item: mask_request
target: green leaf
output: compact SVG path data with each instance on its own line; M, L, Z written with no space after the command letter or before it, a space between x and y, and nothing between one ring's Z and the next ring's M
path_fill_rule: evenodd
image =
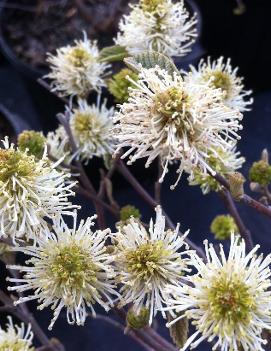
M170 335L174 343L178 348L182 348L187 340L188 336L188 328L189 330L188 319L185 317L184 317L169 327L169 329ZM169 315L167 316L168 322L169 322L173 320L173 318Z
M101 62L112 62L121 61L126 57L128 56L128 53L126 49L127 48L117 45L114 46L106 47L101 50L99 58Z
M169 74L173 74L175 72L179 73L179 72L173 61L170 58L163 54L153 51L148 51L140 54L125 58L124 61L128 67L137 72L140 72L141 68L155 68L153 67L158 66L162 69L166 70Z

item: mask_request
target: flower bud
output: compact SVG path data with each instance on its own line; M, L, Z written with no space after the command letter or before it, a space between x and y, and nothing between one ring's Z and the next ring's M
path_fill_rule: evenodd
M136 73L129 69L125 68L116 74L109 80L108 84L108 88L110 92L118 103L123 103L127 101L129 97L129 87L133 87L135 85L129 81L127 77L130 77L133 81L137 81L138 77Z
M265 160L261 160L257 162L254 162L252 166L249 171L249 178L251 182L255 182L262 186L267 186L271 181L271 167L267 161Z
M139 218L141 217L141 214L139 210L135 207L131 205L127 205L123 207L122 207L120 211L120 217L121 221L125 221L129 219L130 217Z
M245 179L243 175L242 174L238 172L235 172L228 175L227 178L229 182L231 195L232 195L235 200L239 201L242 197L244 194L244 186Z
M127 325L127 326L132 329L139 329L147 327L149 324L149 310L146 308L142 308L138 314L135 313L132 308L128 311L126 319Z
M46 141L46 139L41 132L37 132L32 130L24 130L18 137L18 147L23 151L28 150L29 155L34 155L37 159L41 159L43 155Z
M221 240L225 240L230 238L232 233L237 233L238 229L234 220L230 215L217 215L213 220L210 227L211 232L213 233L216 239Z

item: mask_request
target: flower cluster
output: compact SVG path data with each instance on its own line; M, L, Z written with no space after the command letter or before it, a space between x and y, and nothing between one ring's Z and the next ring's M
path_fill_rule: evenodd
M165 54L169 56L183 56L188 53L197 36L195 25L197 21L195 15L191 18L184 6L183 0L175 2L171 0L142 0L137 4L131 6L131 11L128 15L124 15L119 24L119 32L115 41L116 44L123 46L128 50L131 55L150 50L154 50Z
M183 236L179 236L179 224L174 231L165 229L165 218L162 214L161 207L156 207L156 220L155 225L151 219L150 225L148 230L136 219L132 217L127 224L120 224L117 232L113 237L115 245L115 255L114 259L116 266L117 276L117 280L121 285L120 292L122 296L119 305L121 306L132 303L134 312L138 315L144 306L149 310L149 324L151 324L154 316L162 307L165 296L165 288L167 284L181 281L183 274L189 270L186 258L184 257L187 253L187 247L184 242L187 232ZM183 251L179 252L180 248Z
M23 323L20 325L22 326L14 325L12 320L10 316L8 318L8 323L5 330L0 327L0 351L34 351L34 348L32 346L33 333L32 333L30 324L27 329Z
M214 349L238 351L241 345L246 350L264 350L262 346L265 342L261 335L263 329L271 329L271 291L270 270L271 254L265 258L261 255L257 255L258 245L247 255L245 243L237 236L232 235L230 251L227 259L221 244L219 256L213 246L205 242L206 263L184 243L188 232L179 237L179 224L175 230L166 230L161 208L157 206L155 223L151 220L148 230L138 219L131 218L126 222L118 224L117 233L111 233L110 229L91 231L94 216L78 223L75 215L72 228L68 227L62 218L54 219L52 231L47 228L47 233L39 238L36 246L14 247L13 251L24 253L30 257L25 266L10 265L9 269L18 270L23 273L23 278L8 278L12 283L21 283L8 288L23 293L31 289L34 293L18 299L15 304L35 299L39 300L39 309L51 306L54 311L54 316L49 327L51 329L63 308L67 309L67 319L69 323L84 324L88 307L95 316L94 304L98 302L106 311L115 304L111 296L116 296L119 306L132 305L129 315L130 324L139 327L147 318L150 325L159 310L165 318L167 311L172 315L168 327L184 317L191 319L196 331L187 341L182 350L197 347L202 340L215 341ZM105 243L110 236L112 240L113 249L108 250ZM119 293L115 290L118 284L120 288Z
M111 130L113 125L113 120L114 108L107 109L106 104L106 99L101 105L100 94L97 100L97 104L89 105L83 100L79 100L78 107L71 111L70 118L70 125L73 136L78 149L78 153L81 159L87 162L90 159L94 156L100 157L104 157L113 153L114 149L114 141L111 134Z
M209 56L207 62L201 60L199 64L198 68L190 66L190 71L186 73L186 80L195 84L209 83L210 86L216 89L220 89L224 92L223 99L224 103L228 106L235 109L239 109L241 112L250 110L249 105L252 105L253 100L250 96L252 92L251 90L244 90L243 79L237 75L238 71L238 67L233 69L231 65L231 60L227 59L224 63L224 58L222 57L212 62Z
M115 117L115 135L118 142L117 151L124 147L128 147L127 151L123 154L123 158L129 155L129 164L143 157L147 157L146 168L155 158L160 157L164 171L159 181L162 181L168 169L168 164L174 162L179 164L178 171L179 175L177 182L184 170L192 175L196 166L204 175L208 172L212 173L216 172L209 163L210 152L216 155L219 149L224 151L230 150L239 138L237 133L242 127L240 123L242 116L239 110L227 107L222 101L223 93L222 89L212 89L208 83L198 85L184 80L181 75L175 72L171 74L157 66L154 68L141 70L138 81L134 83L136 87L131 89L128 102L122 105L119 113Z
M56 169L57 165L61 160L53 164L48 159L45 152L42 158L38 160L32 155L28 154L27 150L23 151L9 142L7 137L3 142L4 148L0 148L0 237L11 237L15 243L18 238L35 240L41 228L45 228L47 225L46 219L52 219L62 214L72 215L75 207L68 200L68 196L74 195L72 188L75 184L75 182L66 183L70 176L68 173L64 174Z
M189 347L196 348L204 339L214 343L213 350L238 351L241 347L245 350L255 350L264 351L263 344L267 343L262 337L263 329L271 330L271 294L270 290L271 284L270 278L271 272L269 267L271 262L271 254L265 258L261 255L256 255L258 245L247 255L244 241L237 236L232 235L230 251L227 259L221 244L219 256L216 252L212 244L205 243L207 262L205 263L195 253L191 253L191 263L197 270L196 274L186 277L190 284L184 285L171 285L167 287L170 294L166 310L175 312L180 315L168 324L173 324L179 319L186 317L190 319L197 330L187 341L181 351L185 350Z
M46 76L52 80L52 90L58 92L62 95L65 96L69 95L74 96L86 97L91 90L100 91L102 87L106 86L104 78L108 71L109 65L99 60L99 52L96 41L92 42L88 39L85 32L83 40L76 40L73 46L69 45L58 49L55 56L49 53L48 62L52 71Z
M38 241L36 246L16 247L14 251L23 253L31 257L24 266L10 266L11 269L18 270L23 273L23 278L18 280L17 278L9 278L9 281L21 284L18 286L10 287L9 290L15 290L22 292L34 289L34 293L27 296L16 301L16 304L35 299L39 301L39 310L49 306L54 310L54 316L49 327L50 330L64 307L67 311L67 321L72 324L83 325L85 321L87 314L86 308L89 307L93 315L96 315L93 307L94 303L98 303L107 311L114 304L110 294L117 295L114 289L114 279L115 274L112 264L112 256L106 252L105 241L110 231L108 230L92 232L91 227L94 225L93 220L95 216L82 221L77 225L77 216L74 216L73 228L69 228L62 218L60 217L53 221L53 232L46 228L44 234Z
M64 165L69 165L74 157L78 157L86 163L95 156L98 157L105 158L113 153L115 148L115 141L112 135L111 130L113 126L113 119L114 109L112 106L109 110L106 106L107 101L105 100L101 103L101 97L99 94L98 96L96 104L89 105L86 100L78 99L78 106L73 108L74 109L67 108L68 121L70 130L77 150L73 152L70 144L69 137L64 127L61 125L53 132L49 132L47 136L47 143L49 150L49 154L55 159L62 158Z

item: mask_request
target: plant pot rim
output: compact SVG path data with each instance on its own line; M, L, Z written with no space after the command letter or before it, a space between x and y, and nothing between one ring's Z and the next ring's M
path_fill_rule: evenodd
M3 21L4 15L5 9L6 11L5 4L10 0L2 0L0 10L0 49L5 57L10 62L16 67L17 67L20 72L24 73L31 78L37 79L41 77L46 73L42 70L37 68L32 67L30 64L25 63L19 58L17 56L8 43L5 38L5 36L3 30Z

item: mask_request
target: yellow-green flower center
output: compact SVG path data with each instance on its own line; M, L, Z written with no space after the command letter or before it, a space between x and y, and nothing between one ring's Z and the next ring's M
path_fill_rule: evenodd
M190 136L194 134L193 125L191 122L191 116L189 111L190 105L190 100L188 95L181 89L173 87L157 95L154 100L154 111L161 116L162 129L163 128L169 125L174 125L177 132L181 134L184 130Z
M213 320L222 321L225 327L225 332L233 330L238 323L249 323L250 317L255 305L255 300L246 284L237 277L234 276L228 277L220 275L213 283L208 293L209 307Z
M97 266L93 262L88 252L80 247L75 243L68 246L63 247L59 248L57 253L53 259L50 268L50 273L52 274L52 278L57 284L59 288L80 290L86 288L87 285L94 285L97 280Z
M0 181L6 182L14 176L21 178L30 178L35 176L37 172L36 167L35 157L26 154L26 153L17 150L7 149L9 150L0 149Z
M155 275L159 275L161 271L161 259L165 258L169 255L169 251L165 249L164 243L160 240L155 242L150 242L140 245L137 249L133 250L129 250L126 254L126 259L128 270L131 273L145 280L148 280Z
M140 3L141 6L144 11L149 12L151 13L156 11L158 6L163 4L166 1L164 0L141 0Z
M103 129L102 125L98 119L97 120L97 116L91 113L88 113L80 112L79 111L75 113L74 118L73 124L74 126L74 130L77 136L80 140L83 143L87 141L91 141L93 144L97 144L101 142L102 140L102 129Z
M204 75L204 79L207 81L211 79L212 77L211 85L213 88L217 89L221 88L220 89L225 92L225 98L228 98L230 95L232 88L232 84L231 79L228 73L224 72L220 70L214 70L216 71L211 71L207 73Z
M85 67L89 62L93 60L93 56L85 49L81 47L76 47L72 48L67 57L68 57L69 62L74 66L79 68L81 67Z
M21 339L20 341L19 339L15 341L8 341L0 342L0 351L20 351L25 350L30 351L34 351L34 348L29 346L28 347L29 343L26 341Z
M85 113L77 112L74 117L74 123L75 129L78 134L87 132L91 129L92 123L92 121L95 117L88 113Z

